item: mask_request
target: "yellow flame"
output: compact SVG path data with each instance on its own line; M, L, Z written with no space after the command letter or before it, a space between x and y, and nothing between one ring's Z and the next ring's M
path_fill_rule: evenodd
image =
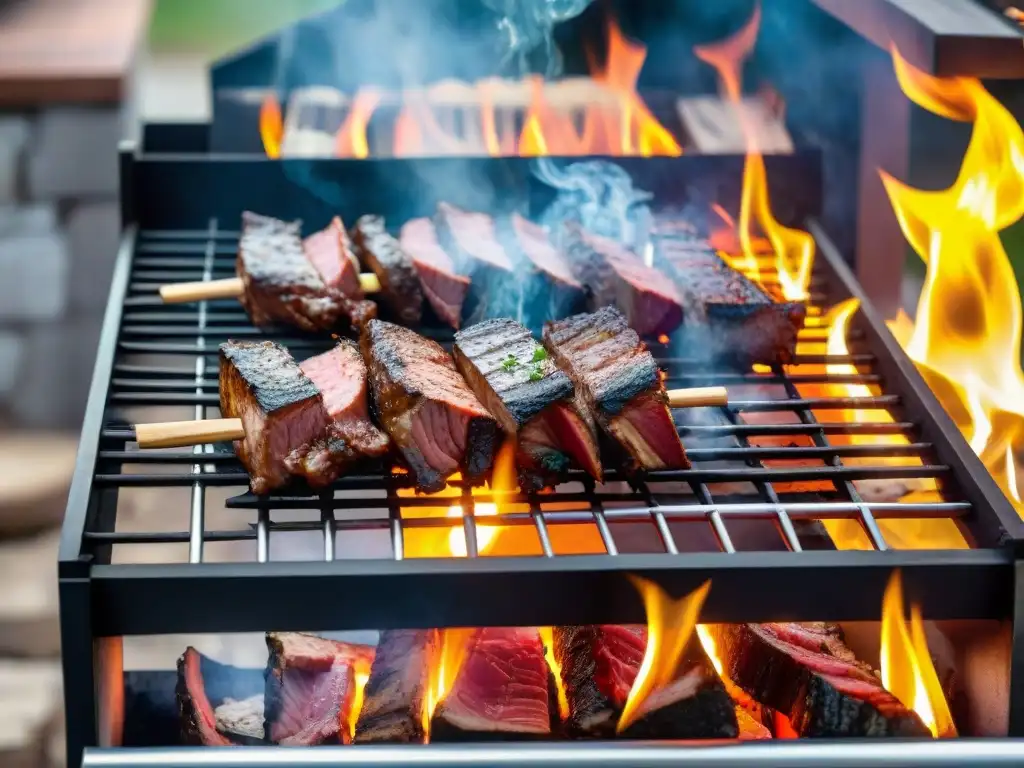
M514 494L517 488L515 460L516 444L515 438L504 440L495 459L491 483L491 493L497 496ZM478 554L483 555L493 547L501 531L501 527L476 524ZM464 527L451 527L448 539L449 552L456 557L466 557L468 553ZM498 505L493 503L474 504L474 517L494 516L500 513ZM461 505L451 506L448 512L449 517L463 517L463 509Z
M916 712L935 737L956 736L956 730L947 702L932 661L919 608L913 605L909 626L905 618L900 572L895 570L884 593L882 611L880 663L883 685L907 707Z
M271 93L264 98L261 106L259 118L259 131L266 156L273 159L279 158L283 131L283 121L280 103L275 94Z
M553 627L539 627L538 630L545 649L545 658L550 669L557 689L560 719L564 721L569 717L569 704L567 695L561 675L561 667L554 655Z
M365 688L370 675L370 662L359 663L354 670L354 681L355 689L349 715L347 726L350 739L354 738L357 722L363 706L364 700Z
M647 620L647 642L644 657L625 704L616 729L621 733L637 720L642 705L650 694L672 682L689 641L697 624L700 612L712 584L708 581L686 596L678 600L671 598L656 583L634 576L630 576L631 581L640 593L644 603Z
M369 156L367 133L368 124L382 97L381 93L372 88L364 88L357 93L351 105L345 120L336 135L336 153L338 157L364 159Z
M710 631L706 625L701 624L697 626L697 633L703 648L714 668L720 677L724 674L724 668L721 659L718 654L714 639Z
M452 689L459 672L468 654L471 640L475 631L473 628L447 628L437 632L437 646L430 663L425 704L423 712L423 729L429 742L430 724L437 707Z

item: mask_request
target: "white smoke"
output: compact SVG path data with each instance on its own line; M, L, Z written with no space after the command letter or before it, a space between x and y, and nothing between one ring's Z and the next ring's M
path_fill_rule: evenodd
M561 53L554 41L554 29L557 24L578 16L590 5L593 0L481 0L483 4L500 14L497 26L503 40L504 47L500 70L521 76L537 70L548 79L562 74L563 62Z

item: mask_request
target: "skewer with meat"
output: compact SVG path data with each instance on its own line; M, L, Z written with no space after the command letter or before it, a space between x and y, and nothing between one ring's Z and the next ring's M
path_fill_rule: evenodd
M568 375L558 367L525 326L511 319L485 320L457 333L454 354L456 364L475 394L497 420L504 432L517 440L516 461L522 490L535 490L556 484L571 466L582 469L600 481L602 473L594 423L585 410L574 399L574 387Z
M216 298L238 298L256 326L284 324L306 331L328 331L347 324L359 327L376 315L376 304L364 298L364 290L376 291L379 287L375 276L361 277L348 236L340 220L336 218L323 230L302 240L298 222L286 222L246 211L243 215L242 231L236 265L239 277L227 280L165 285L159 292L166 303L174 303Z
M471 284L470 279L458 272L452 259L440 245L434 222L428 218L418 218L409 221L402 227L399 240L401 246L411 259L419 279L423 294L434 313L442 322L456 329L460 327L464 304Z
M406 252L401 243L387 232L383 217L367 215L360 218L352 228L351 235L355 252L361 262L376 275L381 287L380 296L395 317L405 324L416 326L420 324L424 299L414 259Z

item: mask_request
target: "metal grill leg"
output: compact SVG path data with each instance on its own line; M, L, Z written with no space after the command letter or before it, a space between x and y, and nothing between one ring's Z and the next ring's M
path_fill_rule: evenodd
M1018 542L1015 554L1014 571L1012 656L1011 657L1009 703L1009 721L1008 736L1016 738L1024 736L1024 542Z
M90 584L87 577L61 579L59 586L61 646L63 672L66 730L66 755L69 768L81 765L83 749L97 746L97 734L94 667L91 616Z

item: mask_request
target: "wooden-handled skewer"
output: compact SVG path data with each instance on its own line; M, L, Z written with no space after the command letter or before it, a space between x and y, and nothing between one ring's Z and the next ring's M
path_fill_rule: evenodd
M159 293L164 303L184 303L215 299L236 298L240 297L244 291L244 286L241 278L236 277L217 280L168 284L160 287ZM381 288L379 280L375 273L361 273L360 278L360 285L363 292L368 294L380 292Z
M139 448L165 448L190 446L245 438L241 419L233 418L218 419L141 424L135 426L136 438ZM705 387L703 388L675 389L668 392L670 406L676 408L722 406L728 403L726 387Z

